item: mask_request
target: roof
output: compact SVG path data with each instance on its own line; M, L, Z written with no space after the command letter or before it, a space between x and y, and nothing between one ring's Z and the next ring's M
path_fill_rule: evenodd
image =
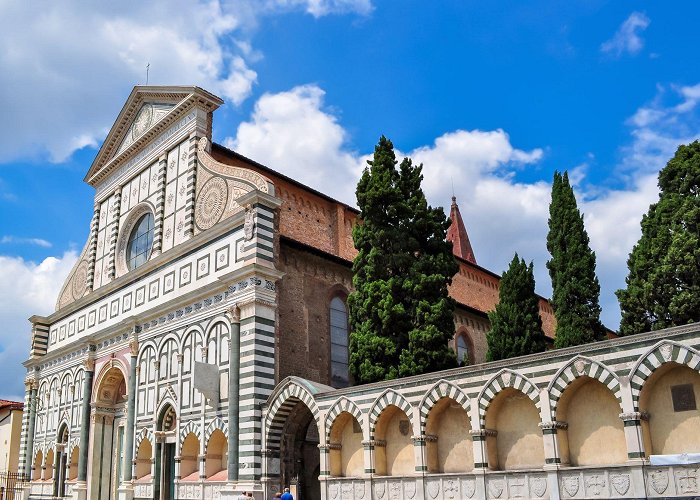
M450 213L451 224L447 233L447 240L453 242L453 255L467 261L472 264L476 264L476 260L474 254L471 244L456 201L456 197L453 195Z
M23 402L19 402L8 400L0 399L0 410L23 410L24 404Z

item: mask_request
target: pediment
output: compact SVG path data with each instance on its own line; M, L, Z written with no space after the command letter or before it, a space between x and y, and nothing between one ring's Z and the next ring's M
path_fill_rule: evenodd
M212 112L224 102L220 98L198 87L192 86L135 86L110 130L84 180L91 185L95 185L105 178L117 163L133 153L164 130L182 115L196 106L208 112Z

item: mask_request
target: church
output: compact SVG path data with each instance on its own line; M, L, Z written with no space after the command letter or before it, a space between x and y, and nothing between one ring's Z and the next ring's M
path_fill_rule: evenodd
M224 101L199 87L135 86L84 178L95 190L94 209L86 244L59 295L54 314L33 317L20 450L20 468L30 479L24 492L28 498L135 499L233 498L245 490L264 500L289 486L297 499L622 498L685 496L698 492L697 468L670 460L668 466L651 468L649 456L670 457L700 451L700 413L694 404L700 387L700 329L694 325L484 365L489 312L498 301L499 276L478 265L455 198L449 211L452 222L448 235L459 267L449 291L457 303L453 344L462 367L423 376L353 387L348 370L348 312L345 299L351 290L351 266L355 251L350 233L359 216L357 210L212 141L213 113ZM555 319L550 304L542 297L540 311L546 336L553 337Z

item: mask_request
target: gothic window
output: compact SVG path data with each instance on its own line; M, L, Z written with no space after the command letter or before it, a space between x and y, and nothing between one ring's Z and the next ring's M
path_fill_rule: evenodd
M126 257L128 269L132 270L140 266L146 262L150 254L153 242L154 228L154 218L152 213L148 212L141 217L136 224L128 240Z
M331 349L331 386L338 388L346 387L350 385L349 376L349 341L348 314L346 305L340 297L336 297L331 300L330 307L330 327Z
M469 364L469 349L467 341L464 334L457 336L457 355L458 365L463 366Z

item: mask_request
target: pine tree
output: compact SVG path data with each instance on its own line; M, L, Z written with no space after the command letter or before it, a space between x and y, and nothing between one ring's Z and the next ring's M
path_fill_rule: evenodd
M549 209L549 232L547 238L547 247L552 257L547 264L553 287L552 303L557 324L554 345L558 348L583 344L603 339L606 332L599 319L601 310L599 303L600 286L595 273L596 260L595 253L590 249L588 236L569 181L567 171L563 175L555 171L552 189L552 197Z
M616 291L622 312L620 334L632 334L700 321L700 142L696 141L688 145L681 145L674 156L660 172L658 182L660 193L658 202L651 205L641 222L642 235L630 254L628 261L629 274L626 279L627 288Z
M433 208L428 205L421 187L422 165L416 166L408 159L404 159L398 170L392 142L382 136L358 184L356 193L362 222L353 228L353 239L358 252L353 264L353 283L355 290L348 299L352 332L350 339L350 370L355 382L365 383L422 373L456 366L456 355L447 345L454 332L453 316L454 302L448 295L447 288L458 268L451 251L451 244L445 240L449 222L441 208Z
M535 292L535 282L532 262L529 266L516 253L507 270L503 273L499 290L499 302L496 306L495 310L488 313L491 328L486 335L488 347L487 361L493 361L545 351L546 343L539 314L539 299Z

